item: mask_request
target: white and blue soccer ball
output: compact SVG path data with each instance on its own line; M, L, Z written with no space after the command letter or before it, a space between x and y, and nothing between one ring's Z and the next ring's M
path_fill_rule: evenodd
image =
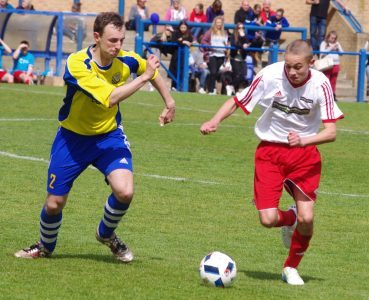
M205 256L201 261L199 271L201 280L205 285L219 287L229 287L235 279L237 274L237 270L235 261L229 256L223 253L216 251L214 251Z

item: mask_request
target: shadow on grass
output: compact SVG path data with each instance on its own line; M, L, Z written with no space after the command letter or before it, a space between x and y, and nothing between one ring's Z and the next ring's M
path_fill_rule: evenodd
M259 271L239 270L237 271L240 273L242 273L249 277L256 279L262 280L266 280L281 281L281 274L272 273L268 272ZM305 282L306 283L310 281L325 281L323 280L325 279L311 276L302 276L302 277Z

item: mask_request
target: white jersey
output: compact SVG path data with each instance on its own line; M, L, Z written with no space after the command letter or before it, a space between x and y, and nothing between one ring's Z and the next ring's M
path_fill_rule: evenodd
M245 89L234 97L235 102L248 115L258 103L261 108L262 114L255 124L255 132L259 139L265 141L283 143L288 143L287 137L289 132L293 131L297 133L302 137L306 137L316 135L319 130L321 122L334 122L338 119L343 118L343 114L334 101L333 93L329 81L326 76L322 73L313 69L310 70L309 75L306 81L297 86L292 84L287 77L285 70L284 62L277 62L266 67L261 71L257 75L250 86Z

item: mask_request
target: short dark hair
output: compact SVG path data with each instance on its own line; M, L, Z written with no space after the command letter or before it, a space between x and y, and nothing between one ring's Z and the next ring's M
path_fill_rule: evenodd
M27 40L23 40L19 43L22 44L28 44L26 45L30 46L29 42Z
M121 17L118 13L112 12L104 12L99 14L96 18L94 23L93 30L101 35L103 35L104 30L107 25L111 24L115 26L115 27L119 29L123 28L124 22L123 17Z
M313 52L312 48L310 44L304 40L300 40L295 40L292 42L286 47L285 54L290 54L288 53L297 54L304 54L305 57L309 60L311 60L313 57Z

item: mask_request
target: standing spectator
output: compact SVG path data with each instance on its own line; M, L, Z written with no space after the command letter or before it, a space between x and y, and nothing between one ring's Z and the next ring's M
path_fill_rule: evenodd
M0 82L14 83L13 82L13 76L9 73L4 70L2 64L2 57L4 52L8 53L6 54L10 54L12 53L12 49L0 38Z
M335 53L336 54L328 54L322 53L321 56L322 58L326 56L328 56L332 58L334 62L334 64L333 68L323 71L323 72L328 78L330 82L333 92L334 96L334 100L337 101L336 94L336 84L339 72L340 72L340 59L339 54ZM321 44L320 47L320 51L322 51L343 52L343 49L341 45L338 41L338 37L336 31L331 30L327 35L325 39Z
M224 12L222 9L222 2L219 0L214 0L214 1L211 6L208 7L206 11L206 18L208 23L213 23L214 19L219 16L224 16Z
M187 21L181 21L178 27L172 36L171 42L175 42L179 44L179 46L185 46L190 47L192 44L193 38L191 34L191 32L186 22ZM178 47L176 47L173 51L170 62L169 67L170 72L174 75L173 76L177 77L177 72L179 67L180 68L183 64L183 56L181 62L178 66ZM179 87L178 83L174 80L172 80L171 87L172 91L177 91Z
M369 56L367 56L366 71L367 81L367 85L366 96L369 96ZM364 48L367 51L365 52L369 52L369 41L368 39L365 43Z
M281 33L281 29L284 28L289 27L289 23L287 19L284 16L284 9L281 8L277 10L275 15L271 16L265 25L270 27L274 27L275 31L266 31L265 35L265 39L267 43L278 44L280 39Z
M210 73L207 65L204 61L203 57L203 53L200 50L200 48L196 47L196 50L192 51L190 55L190 70L192 79L198 78L199 80L199 88L198 92L201 94L206 94L206 80L209 74Z
M149 17L149 11L146 5L147 0L137 0L136 5L132 6L129 13L128 20L125 24L127 30L135 30L135 32L138 28L138 24L141 19L148 19ZM146 30L144 31L148 31L149 26L150 25L146 24L144 29Z
M30 46L28 41L23 40L14 52L13 54L14 66L14 70L13 74L14 78L14 82L19 83L24 83L30 85L37 81L37 76L33 72L34 60L34 56L29 51Z
M18 9L31 10L35 10L34 6L33 5L31 0L22 0L21 5L15 8Z
M243 0L241 3L241 7L235 12L234 19L234 24L241 23L251 22L254 21L255 17L253 9L250 7L249 0Z
M291 285L304 285L304 281L300 276L297 269L309 246L314 230L314 206L316 201L321 172L321 158L316 145L336 141L336 121L344 117L342 113L333 100L332 93L328 80L321 72L310 69L313 60L312 49L306 41L297 40L289 44L286 49L284 61L269 65L258 74L249 88L227 100L209 121L202 124L200 130L202 134L209 134L217 130L221 122L233 114L239 106L248 116L258 105L263 112L255 125L255 132L260 141L255 153L254 192L254 203L259 215L260 223L267 228L282 227L283 244L289 249L289 253L284 263L282 271L282 280ZM282 196L283 186L292 197L296 206L292 206L287 210L281 210L279 204Z
M233 78L233 86L236 93L245 81L246 69L245 61L247 53L246 50L250 44L245 33L244 23L238 22L234 31L230 38L230 45L235 48L230 50L230 55L232 68Z
M216 90L215 86L218 75L219 70L222 64L224 63L229 51L223 47L229 45L228 40L228 35L224 28L224 20L222 16L217 16L213 21L211 28L205 33L203 37L201 42L202 44L221 48L214 48L206 49L204 54L206 58L205 61L207 61L210 73L209 78L209 94L216 95Z
M86 37L86 25L83 17L75 15L66 15L63 20L64 22L63 35L67 36L69 38L73 41L77 41L79 32L81 32L81 37L83 41ZM82 3L73 3L71 10L72 13L80 13L81 11L81 7Z
M165 106L159 118L161 125L172 122L175 112L175 103L157 69L160 65L158 58L151 54L146 61L135 53L122 50L124 38L124 22L121 16L113 12L108 12L97 15L93 27L94 45L72 54L68 57L65 69L64 79L68 87L59 114L59 127L52 146L49 165L46 200L42 207L39 222L39 241L29 247L15 253L16 257L28 259L46 258L51 256L56 246L63 218L63 211L74 182L84 170L93 165L103 174L111 191L105 202L101 220L95 232L95 236L98 242L108 247L115 258L121 262L128 263L134 259L132 251L114 232L129 209L134 193L134 181L131 149L121 123L122 119L118 104L126 100L150 80L158 90ZM134 74L138 75L131 81L126 81ZM78 226L84 226L80 222Z
M198 3L193 10L190 15L189 21L191 22L198 23L207 23L206 16L204 13L204 6L202 3ZM194 42L197 42L199 38L203 32L204 31L202 27L192 27L191 32L194 39Z
M262 24L266 24L266 23L269 19L271 16L275 15L275 10L274 12L271 8L271 0L263 0L262 5L262 9L260 15L262 23Z
M257 48L261 49L264 43L264 33L260 30L252 30L248 29L247 32L247 37L250 43L252 43L248 46L251 48ZM250 22L246 20L246 25L261 26L262 24L261 14L262 8L260 4L255 4L253 8L254 18L251 22ZM253 64L257 65L261 60L261 52L255 52L255 51L250 53L252 57L253 63Z
M167 10L165 15L164 20L169 21L184 21L188 19L187 12L184 6L182 5L180 0L173 0L172 3L172 4Z
M327 19L330 0L306 0L306 4L311 5L310 18L310 41L314 51L318 51L323 40L326 34L327 23ZM340 4L346 12L350 11L348 9L341 0L337 0L338 4Z
M13 5L9 4L8 1L9 0L0 0L0 9L14 9Z

